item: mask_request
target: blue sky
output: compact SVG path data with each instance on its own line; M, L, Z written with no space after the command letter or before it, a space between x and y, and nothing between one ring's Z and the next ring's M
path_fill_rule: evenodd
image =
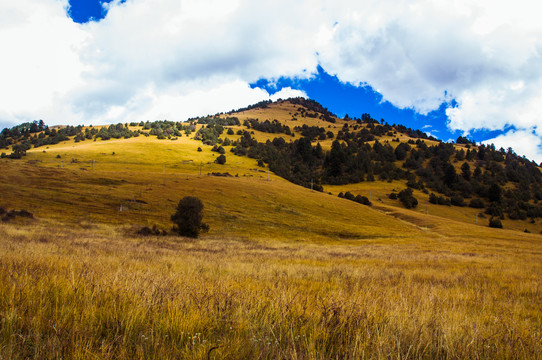
M531 1L456 0L452 3L423 0L400 2L393 0L297 0L276 0L272 2L260 0L114 0L101 2L93 0L22 0L0 4L0 47L7 56L0 57L0 127L41 118L49 124L101 124L131 121L165 119L181 121L194 116L226 111L269 99L306 96L321 103L339 116L359 117L366 112L375 118L423 130L445 141L465 135L477 141L493 142L498 147L512 147L519 154L542 162L542 69L542 29L536 5Z
M104 3L109 3L113 0L105 0L101 1L91 0L69 0L70 8L68 14L73 20L78 23L85 23L89 21L98 21L105 17L107 12L102 5Z

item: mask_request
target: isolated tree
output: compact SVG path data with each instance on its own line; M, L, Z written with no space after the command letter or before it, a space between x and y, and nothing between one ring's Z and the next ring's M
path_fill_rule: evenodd
M215 161L218 164L222 165L226 163L226 156L222 154L223 155L218 156Z
M208 226L202 222L203 216L203 204L199 198L190 196L186 196L180 200L177 206L175 214L171 215L171 220L175 225L173 230L182 236L197 238L199 234L200 230L207 230Z
M491 217L489 221L489 227L496 228L503 228L503 226L501 220L497 217Z

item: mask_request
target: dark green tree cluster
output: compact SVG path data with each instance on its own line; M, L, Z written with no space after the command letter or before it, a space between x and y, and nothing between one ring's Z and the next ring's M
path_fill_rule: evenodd
M322 148L318 143L314 148L309 139L303 137L292 142L287 142L282 138L276 138L265 143L260 143L251 137L250 133L245 131L239 140L233 143L234 146L231 151L237 155L246 155L252 158L258 159L268 164L270 170L282 177L294 183L307 187L312 186L314 190L322 191L323 189L320 183L319 169L321 168L324 158L324 154Z
M207 116L205 117L201 117L194 120L196 120L198 124L211 125L232 126L237 126L242 125L237 117L224 117L226 118L215 116Z
M190 123L176 122L165 120L160 120L158 121L150 122L148 121L143 124L138 124L143 126L143 130L149 130L148 135L152 135L157 137L159 139L175 139L182 136L183 131L186 135L190 135L193 128Z
M302 136L307 138L311 140L311 141L318 140L326 140L327 136L325 128L316 126L309 126L305 124L301 127L297 126L294 129L294 131L300 132Z
M84 131L80 132L74 137L74 141L77 142L88 140L90 140L98 133L98 129L94 128L86 128Z
M261 122L256 119L248 119L244 121L243 125L249 129L251 128L258 131L269 133L283 133L287 135L292 135L292 132L289 126L283 125L277 120L270 121L268 120Z
M328 122L335 123L336 121L335 119L336 115L330 112L327 108L323 106L319 103L311 99L307 99L302 97L295 98L291 98L286 100L293 104L299 105L304 108L298 108L298 111L306 112L311 111L314 113L319 113L321 119ZM308 111L304 110L307 109Z
M355 196L351 193L348 190L346 193L340 192L338 195L339 198L344 198L348 200L354 201L361 204L369 206L373 205L372 204L369 199L365 196L359 195L359 194Z
M125 138L125 139L139 136L139 131L132 131L125 125L121 123L115 125L111 125L107 127L103 127L99 129L95 136L96 139L99 138L103 140L108 140L112 138L116 139Z
M22 124L10 129L4 129L0 136L0 142L6 147L12 144L12 153L8 155L2 153L1 157L6 157L14 159L19 159L26 154L26 151L33 147L37 148L41 146L56 144L62 141L68 140L70 136L74 136L81 133L83 126L69 126L51 129L40 120L39 122L28 123Z
M474 198L468 205L475 208L485 208L484 198L489 204L485 211L490 215L503 218L506 213L511 219L533 219L542 216L542 208L538 203L542 198L539 190L542 185L542 176L536 164L524 158L517 156L510 148L507 152L503 149L497 150L492 146L481 145L477 147L470 146L465 153L464 149L456 150L452 144L440 143L435 146L428 147L423 143L419 143L415 149L411 151L403 166L409 169L414 170L427 187L450 198L451 205L464 206L468 203L465 199ZM465 160L457 170L457 162ZM428 165L423 166L425 161Z
M219 136L223 133L224 129L223 125L215 124L211 123L201 128L197 131L195 136L195 140L202 140L203 144L210 145L216 145L219 141Z
M398 198L403 204L407 209L409 209L417 207L418 203L417 199L413 196L413 192L412 189L408 188L399 192L397 196Z
M43 121L43 120L36 121L23 123L15 126L11 128L4 128L0 133L0 149L7 148L17 142L29 140L33 134L39 133L47 129L47 127Z
M36 121L23 123L15 126L11 128L4 128L0 133L0 141L6 139L11 139L14 141L20 140L21 138L26 139L30 136L30 134L38 133L45 130L47 127L43 121L43 120ZM8 144L2 147L12 145Z

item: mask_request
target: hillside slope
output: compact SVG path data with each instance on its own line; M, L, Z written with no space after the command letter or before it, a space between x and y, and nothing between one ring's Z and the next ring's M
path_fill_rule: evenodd
M340 119L312 100L298 98L273 102L265 102L227 114L196 118L187 123L175 123L164 121L122 124L105 127L57 127L50 129L40 122L2 131L3 144L12 143L12 157L16 161L25 161L39 166L84 171L125 173L125 177L137 178L140 187L152 186L149 178L172 176L227 173L240 179L268 179L282 183L281 177L296 184L348 198L359 196L376 206L403 208L412 206L393 198L408 187L418 204L410 209L420 214L430 214L470 224L487 225L491 218L499 219L505 228L540 233L542 212L542 175L537 165L515 155L512 151L477 145L463 137L455 144L443 143L419 131L378 122L366 114L360 119ZM222 153L227 163L222 165L215 162ZM15 182L6 178L6 187ZM225 177L216 181L233 181ZM135 195L142 190L132 189ZM320 195L309 193L311 197Z

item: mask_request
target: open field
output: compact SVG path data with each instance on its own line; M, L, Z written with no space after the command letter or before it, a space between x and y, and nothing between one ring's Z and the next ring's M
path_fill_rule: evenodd
M437 233L403 239L338 240L324 244L275 240L271 238L256 240L214 235L194 241L172 237L133 237L124 226L86 224L85 228L63 226L44 220L30 224L1 225L0 259L0 357L6 359L29 358L98 358L269 359L458 358L503 359L507 358L534 359L541 357L542 249L539 237L528 234L510 237L511 233L486 230L483 235L447 237Z

